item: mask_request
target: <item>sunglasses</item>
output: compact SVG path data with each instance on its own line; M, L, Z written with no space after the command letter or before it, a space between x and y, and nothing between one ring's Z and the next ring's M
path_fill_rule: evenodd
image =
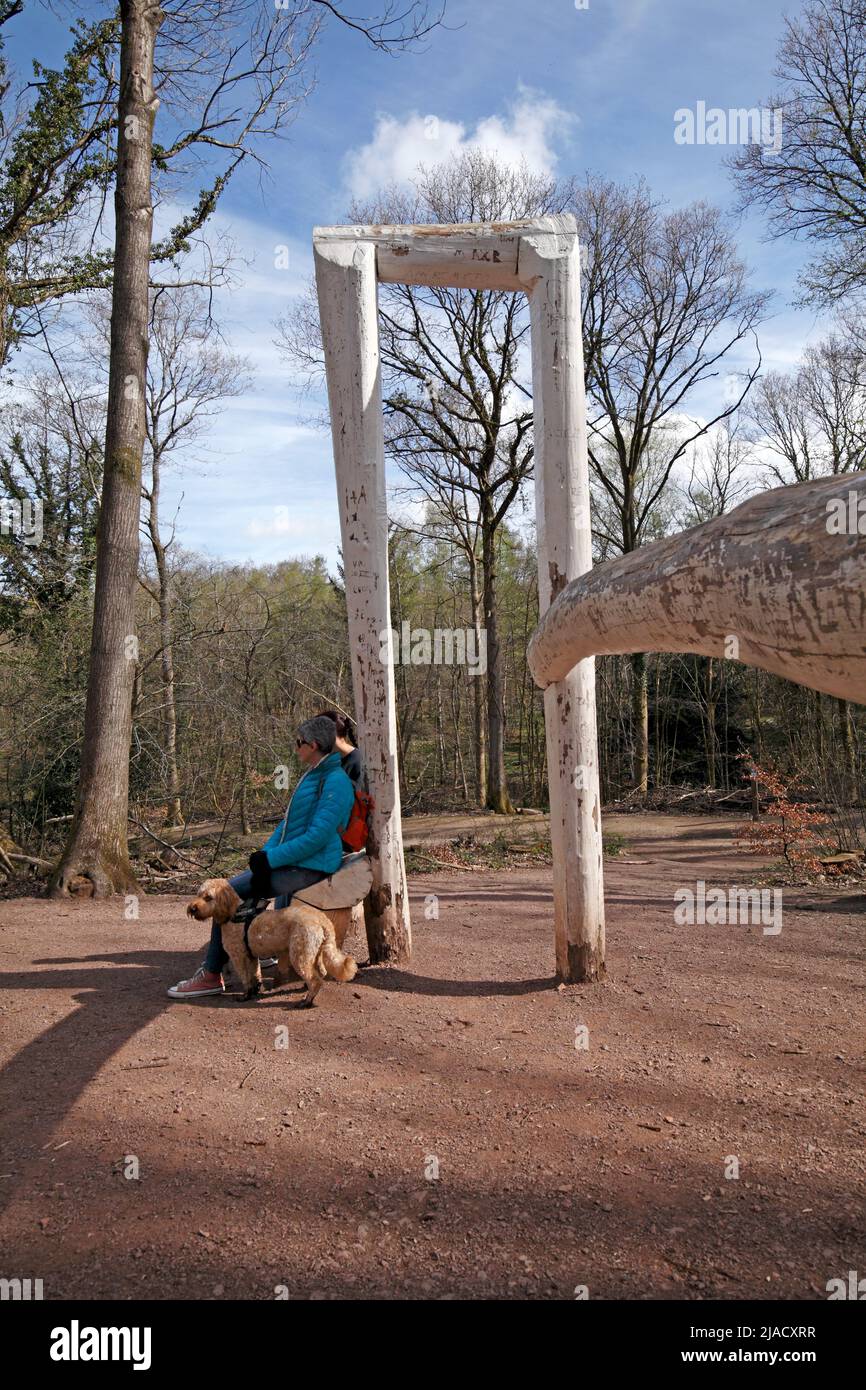
M299 737L296 740L296 747L299 748L306 745L307 741Z

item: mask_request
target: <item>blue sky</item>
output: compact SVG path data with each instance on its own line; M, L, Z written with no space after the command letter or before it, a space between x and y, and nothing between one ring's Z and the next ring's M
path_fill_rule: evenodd
M256 377L251 391L228 403L208 441L197 443L194 456L165 483L165 516L177 508L180 544L226 560L268 562L321 553L334 565L339 535L329 436L307 424L311 408L293 392L274 344L274 320L312 272L311 227L345 220L348 200L476 141L565 176L591 170L622 181L643 174L655 194L675 206L700 197L732 209L734 196L722 146L675 144L674 111L700 103L723 108L757 106L772 94L774 58L784 14L799 12L797 0L592 0L530 0L448 0L445 28L432 33L421 52L389 56L373 52L358 36L331 22L314 52L315 89L284 140L271 145L269 178L243 169L220 205L217 224L230 232L246 260L236 289L221 295L217 311L233 350L250 356ZM802 244L763 243L760 215L741 224L737 240L756 287L776 290L773 315L760 336L766 366L788 367L824 327L811 312L793 309L797 274L808 254ZM64 27L49 10L32 6L9 31L9 54L21 71L33 54L57 61ZM275 268L277 246L289 246L289 269ZM363 11L376 0L353 0L349 9ZM695 402L696 413L711 407L709 395Z

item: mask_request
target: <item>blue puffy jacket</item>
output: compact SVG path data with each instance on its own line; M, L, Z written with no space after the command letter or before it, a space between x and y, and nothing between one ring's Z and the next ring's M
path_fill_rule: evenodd
M274 869L289 866L320 870L327 874L334 873L340 866L343 854L340 832L346 828L354 801L354 786L342 768L340 754L335 750L302 776L295 790L284 818L264 846L270 866Z

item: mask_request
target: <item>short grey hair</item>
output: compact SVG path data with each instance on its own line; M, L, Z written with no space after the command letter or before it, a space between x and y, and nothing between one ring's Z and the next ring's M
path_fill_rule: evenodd
M317 716L302 723L298 729L298 737L308 744L316 744L323 754L330 754L335 747L337 732L335 721L326 716Z

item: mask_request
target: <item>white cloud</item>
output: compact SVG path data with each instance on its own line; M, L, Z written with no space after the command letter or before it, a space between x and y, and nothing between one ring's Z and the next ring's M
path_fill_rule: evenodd
M408 183L419 164L432 165L449 161L472 147L496 154L507 163L516 164L525 159L530 168L539 173L553 173L557 160L554 145L576 118L551 98L525 88L520 88L507 116L491 115L480 119L473 128L432 114L424 115L414 112L403 120L389 114L379 114L371 141L346 155L345 178L349 194L362 200L371 196L390 183Z

